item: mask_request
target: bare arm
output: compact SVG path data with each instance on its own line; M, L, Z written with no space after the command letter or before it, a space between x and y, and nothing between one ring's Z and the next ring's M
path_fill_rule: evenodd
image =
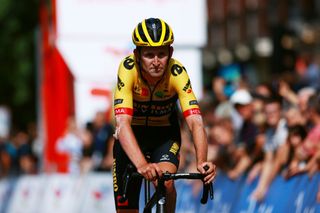
M197 163L197 167L198 171L202 173L207 175L205 179L204 179L206 183L208 183L212 182L214 178L216 173L215 170L215 164L214 166L212 162L207 162L207 155L208 151L207 138L202 119L201 115L198 114L192 115L186 117L186 121L191 132L193 139L195 148ZM209 168L206 172L204 168L206 166L210 167Z
M265 153L265 158L262 164L262 169L258 184L256 188L253 192L251 196L255 199L259 201L263 200L268 190L271 180L273 166L272 165L274 156L272 152L269 152Z
M245 152L244 150L240 150L243 152L240 158L234 168L228 172L228 174L229 178L233 179L237 179L240 176L248 169L252 162L250 158Z
M290 87L287 82L283 81L280 81L279 84L279 91L278 91L281 96L291 103L291 104L296 105L298 104L298 98L296 94L290 89Z
M217 100L220 102L226 101L228 99L224 93L225 80L224 79L220 77L217 77L212 80L212 90L213 90L215 95L216 95Z
M320 166L320 148L319 146L316 152L311 158L308 162L306 166L306 169L309 175L309 176L313 176L316 173Z
M162 172L157 164L154 164L148 163L141 150L135 137L131 127L131 121L132 117L128 115L117 115L116 118L116 133L122 147L125 152L134 165L137 169L138 172L143 175L146 179L150 180L155 179L158 175L162 175Z
M274 159L272 171L270 175L270 183L280 172L282 167L287 163L289 156L290 149L287 143L283 144L285 145L278 146L280 147L276 150L276 156L275 154Z
M201 116L202 115L191 115L186 118L187 123L190 130L191 131L194 142L197 160L197 163L200 164L207 161L207 140L206 133L204 128L203 123Z

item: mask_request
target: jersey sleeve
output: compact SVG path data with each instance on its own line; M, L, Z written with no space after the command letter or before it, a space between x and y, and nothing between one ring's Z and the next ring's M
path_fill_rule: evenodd
M183 114L184 117L195 114L201 114L199 106L196 98L193 92L190 79L184 66L178 62L176 60L173 65L171 67L171 79L173 87L176 91L178 95L179 100Z
M115 115L124 114L131 115L132 117L133 113L133 96L132 91L134 79L134 72L133 68L134 64L134 60L132 57L128 56L120 63L117 76L117 83L115 92L114 97L114 111Z

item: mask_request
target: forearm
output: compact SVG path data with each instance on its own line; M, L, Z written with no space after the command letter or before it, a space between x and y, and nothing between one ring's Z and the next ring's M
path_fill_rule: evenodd
M252 161L251 160L247 155L243 155L245 156L242 156L240 160L238 162L233 170L235 172L240 175L241 174L245 172L249 167Z
M282 145L277 149L275 158L273 159L273 163L272 170L270 176L271 181L279 174L283 166L287 163L289 156L290 149L288 145L287 144L283 144L285 145Z
M117 118L117 125L116 127L119 141L123 149L129 158L135 166L137 168L147 163L147 162L141 150L135 137L129 122L125 121L121 118Z
M206 133L203 124L202 119L200 115L193 115L186 118L187 122L193 138L195 148L197 163L200 164L207 161L207 156L208 150Z
M283 97L292 104L295 105L299 104L298 103L298 99L295 93L290 90L290 91L287 92Z
M269 187L271 180L270 175L271 177L272 169L272 162L270 161L266 161L268 162L264 162L262 166L261 176L260 177L259 182L257 187L260 188L265 188Z
M307 170L308 169L314 166L315 165L319 164L320 160L320 148L311 158L308 162L306 166Z

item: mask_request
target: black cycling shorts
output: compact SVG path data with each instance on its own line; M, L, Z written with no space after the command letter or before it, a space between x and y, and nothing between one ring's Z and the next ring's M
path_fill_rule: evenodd
M142 179L131 179L128 185L127 194L128 200L122 203L119 200L121 197L123 189L123 175L127 166L131 162L125 153L121 146L119 141L115 141L113 151L114 160L113 163L113 182L114 194L116 209L139 209L139 199ZM163 162L170 162L174 164L178 169L179 163L179 153L181 141L179 136L176 140L169 140L156 147L149 146L148 148L140 147L142 151L150 157L150 162L156 163ZM150 140L149 143L153 143Z

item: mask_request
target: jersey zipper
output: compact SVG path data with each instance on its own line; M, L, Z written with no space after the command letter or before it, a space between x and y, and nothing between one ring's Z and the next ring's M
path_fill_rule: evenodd
M148 108L148 111L149 112L150 111L151 103L153 99L153 94L155 90L158 85L163 79L166 74L166 70L163 74L161 78L155 85L153 89L152 90L148 82L143 76L141 69L139 69L140 74L141 78L147 86L150 92L150 96ZM146 118L146 122L145 126L148 127L148 125L149 113L148 113L147 114ZM139 66L140 68L140 63Z
M148 108L148 112L146 118L146 127L148 127L149 114L153 99L153 94L156 88L161 81L163 79L161 78L155 85L153 89L151 89L151 88L147 81L145 81L147 85L150 92L150 96Z

